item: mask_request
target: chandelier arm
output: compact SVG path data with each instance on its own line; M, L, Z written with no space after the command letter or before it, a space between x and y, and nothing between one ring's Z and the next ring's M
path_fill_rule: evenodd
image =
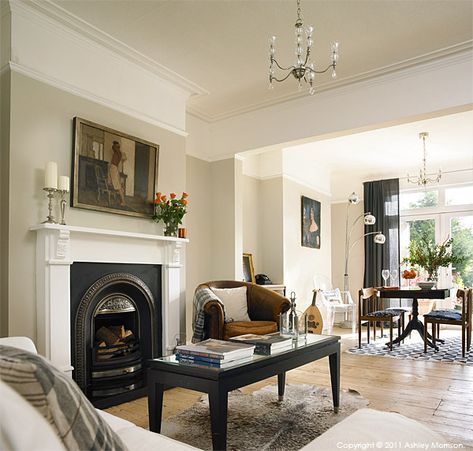
M331 64L324 70L318 71L310 69L310 70L316 74L321 74L325 73L330 69L332 68L335 69L335 65L333 63Z
M303 62L304 68L307 64L310 56L310 47L307 47L306 56L304 63ZM307 69L312 70L311 68L307 68Z
M279 69L284 71L289 70L291 70L292 71L295 67L296 66L282 67L275 58L273 58L272 61L276 64Z
M284 78L280 79L276 78L277 77L272 77L272 80L279 82L282 82L286 80L292 73L292 71L288 73Z

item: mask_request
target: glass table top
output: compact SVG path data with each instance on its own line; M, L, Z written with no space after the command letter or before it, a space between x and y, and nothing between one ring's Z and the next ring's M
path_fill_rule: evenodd
M180 366L204 368L209 370L220 371L231 369L254 362L270 359L280 355L292 352L295 350L315 346L321 343L339 341L340 336L307 334L306 336L299 337L298 341L293 339L291 347L280 350L275 350L269 355L254 354L248 358L226 362L220 367L212 367L204 364L188 363L179 362L177 359L175 354L150 360L150 362L157 362L171 365Z

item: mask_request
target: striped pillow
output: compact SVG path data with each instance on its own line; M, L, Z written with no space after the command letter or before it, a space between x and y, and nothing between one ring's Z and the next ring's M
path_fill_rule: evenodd
M106 450L115 451L126 450L126 447L118 436L99 415L74 381L42 357L16 348L0 345L0 379L6 383L37 409L51 425L67 450Z

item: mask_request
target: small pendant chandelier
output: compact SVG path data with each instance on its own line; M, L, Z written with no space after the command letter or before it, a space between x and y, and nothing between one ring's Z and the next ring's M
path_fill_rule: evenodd
M311 96L315 93L314 80L316 74L321 74L326 72L332 68L332 78L336 79L336 67L339 55L338 53L339 45L336 41L331 44L331 64L323 70L316 70L316 66L310 60L311 48L313 44L313 40L312 36L314 29L311 25L305 31L306 36L305 45L306 43L305 56L303 53L304 33L300 0L297 0L297 19L295 24L296 46L295 52L296 58L294 65L287 67L281 66L275 58L275 43L276 37L272 36L269 41L269 54L270 58L269 75L269 88L273 90L273 82L283 82L292 74L299 84L299 91L302 90L302 81L309 85L309 92ZM279 79L275 75L275 66L283 73Z
M425 140L429 135L428 131L419 133L419 138L423 140L423 167L419 171L419 177L412 177L407 173L407 181L410 183L416 184L419 186L427 187L426 186L431 183L437 183L441 180L442 174L440 169L439 169L436 177L428 177L426 166L426 149Z

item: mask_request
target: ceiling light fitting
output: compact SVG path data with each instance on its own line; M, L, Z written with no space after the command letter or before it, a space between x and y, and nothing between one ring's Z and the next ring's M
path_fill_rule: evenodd
M269 54L270 58L269 77L269 88L273 90L273 82L283 82L292 74L299 84L299 91L302 90L302 83L303 81L309 85L309 92L312 96L315 92L314 82L315 75L324 73L332 68L332 78L336 79L336 67L339 56L339 45L336 41L331 44L331 63L325 70L316 70L316 66L310 60L310 55L313 42L312 36L314 29L311 25L305 31L306 37L305 41L306 47L305 52L305 56L303 55L304 33L300 0L297 0L297 18L295 26L296 61L294 65L287 67L281 66L275 58L275 43L276 37L272 36L269 41ZM280 79L275 76L275 66L284 73Z
M426 187L430 183L437 183L441 180L442 174L440 169L439 169L436 177L430 178L427 173L426 166L426 149L425 140L429 135L428 131L419 133L419 138L423 140L423 167L419 171L419 177L412 177L407 173L407 181L410 183L416 184L420 186Z

